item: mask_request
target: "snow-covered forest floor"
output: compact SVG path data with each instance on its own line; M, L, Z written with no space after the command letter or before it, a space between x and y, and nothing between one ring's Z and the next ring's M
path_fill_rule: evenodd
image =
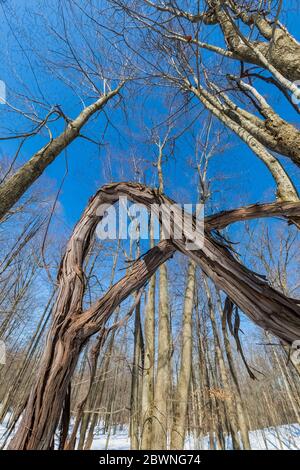
M250 439L252 450L263 450L267 449L272 450L280 449L285 450L295 450L300 449L300 425L296 424L286 425L275 428L270 427L262 430L258 430L250 432ZM121 431L117 429L116 433L109 436L108 445L107 449L121 450L130 449L130 443L128 435L128 429ZM206 436L197 441L192 435L186 440L185 449L191 450L196 449L201 449L205 450L209 449L209 441L208 436ZM100 428L94 438L92 449L96 450L105 449L108 437L108 435L102 433ZM231 439L229 436L226 440L226 449L232 449Z
M271 427L253 431L250 432L250 440L252 450L300 450L300 424L294 424L284 425L276 427ZM130 450L130 441L127 428L118 428L109 434L104 432L102 426L97 426L92 446L93 450ZM208 435L199 439L195 439L194 436L190 436L186 439L185 450L209 450L209 440ZM6 423L4 422L0 427L0 444L2 445L6 430ZM232 449L232 445L230 436L226 436L226 450Z

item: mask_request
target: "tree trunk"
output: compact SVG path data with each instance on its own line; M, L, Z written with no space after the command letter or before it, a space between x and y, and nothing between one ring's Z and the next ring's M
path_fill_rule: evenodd
M142 393L142 407L141 416L142 424L141 447L143 450L147 450L151 449L152 430L153 420L154 380L155 345L155 289L156 277L154 274L149 283L147 303L145 310L144 332L145 350L145 357L143 374Z
M241 391L238 380L238 376L235 367L230 342L228 337L228 333L226 325L226 316L222 311L222 330L225 349L227 359L229 366L229 370L234 384L236 389L235 399L237 410L237 416L240 433L243 446L245 450L250 450L251 448L249 437L249 430L248 426L247 421L246 411L243 403ZM220 298L218 298L218 306L220 306Z
M168 422L170 383L171 372L170 365L170 317L168 293L168 283L166 265L160 267L159 280L159 309L158 342L158 347L157 368L154 395L153 424L152 429L152 449L167 449L168 435Z
M227 374L226 367L221 348L219 335L216 322L213 303L212 302L210 289L208 285L207 281L204 277L204 282L208 303L208 308L212 327L216 357L219 369L223 387L225 388L225 397L224 402L231 431L233 448L239 451L240 446L238 430L237 425L237 416L233 398L230 385Z
M67 126L65 130L57 137L52 140L39 151L13 175L0 186L0 221L5 215L44 171L68 145L78 137L81 129L96 112L100 111L107 102L119 92L124 83L121 83L116 89L103 96L86 108L72 121Z
M171 449L184 449L185 436L186 432L186 419L188 406L192 361L192 317L194 302L195 276L196 266L194 262L189 262L187 284L185 292L183 317L182 328L182 336L181 357L179 374L177 386L175 393L174 404L174 414L171 435Z
M140 303L138 303L135 312L134 340L134 347L133 362L132 371L131 394L130 424L130 442L132 450L138 450L140 447L140 428L139 430L140 422L140 371L141 367L142 345L142 334L140 314Z

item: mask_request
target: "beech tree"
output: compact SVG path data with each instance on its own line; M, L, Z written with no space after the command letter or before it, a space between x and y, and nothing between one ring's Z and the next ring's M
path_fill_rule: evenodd
M273 176L276 187L276 197L281 200L298 201L297 190L277 155L284 155L299 166L299 129L277 113L272 105L260 92L261 84L266 82L275 96L282 95L289 105L299 114L299 107L292 101L300 98L300 93L295 81L299 79L299 70L298 59L300 51L298 42L277 19L283 7L282 2L264 2L248 1L242 3L229 0L213 0L209 1L156 3L147 0L128 2L113 0L109 3L123 9L125 15L132 20L132 25L141 24L140 44L132 43L130 33L124 30L118 32L136 53L139 59L143 48L147 47L147 65L154 70L155 75L197 100L231 131L238 136L265 165ZM212 26L218 26L219 32L216 36L220 45L211 44L201 40L209 31ZM207 63L206 56L217 58L210 67ZM221 79L216 79L215 70Z

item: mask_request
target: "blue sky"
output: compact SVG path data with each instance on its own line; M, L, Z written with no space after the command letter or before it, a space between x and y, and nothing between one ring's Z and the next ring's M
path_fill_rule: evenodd
M116 107L117 97L112 101L106 110L109 117L109 124L103 114L84 127L84 134L99 141L102 145L98 146L83 139L78 139L46 169L38 184L54 197L65 175L67 157L68 173L59 196L58 214L52 220L51 231L64 230L67 238L80 216L89 199L101 185L114 181L125 180L139 180L150 185L157 185L156 169L153 165L158 151L150 140L151 128L158 127L163 138L163 129L158 125L166 120L170 102L166 96L166 89L155 87L149 89L130 83L122 91L122 104ZM61 51L57 40L43 26L45 14L49 17L49 23L56 24L55 2L39 0L8 0L0 3L2 58L0 65L0 79L7 84L7 99L15 106L25 107L23 97L17 98L16 93L25 94L29 91L37 98L51 106L58 104L70 118L74 118L82 108L81 97L88 103L94 98L85 90L78 96L77 92L81 87L80 78L74 73L75 91L55 75L53 70L45 67L45 58L50 61L58 57L54 51ZM210 162L209 173L213 195L213 212L251 203L275 200L274 181L262 162L234 135L226 130L220 149ZM197 197L195 172L190 163L195 157L195 144L193 137L205 124L208 114L201 114L190 130L177 140L173 152L164 164L165 193L181 203L196 202ZM21 132L30 128L28 122L15 113L10 112L7 106L0 105L0 133L2 137L14 130ZM298 126L299 118L281 97L273 95L274 90L260 83L260 90L283 116ZM49 136L45 133L28 140L17 161L18 166L26 161L47 141ZM178 134L202 109L198 103L192 111L189 107L176 123L173 133ZM11 160L18 145L17 140L0 141L0 158ZM300 191L300 170L285 158L281 160ZM291 14L284 22L292 33L299 39L299 16ZM234 226L229 233L232 239L241 241L239 227ZM64 123L60 122L52 126L53 135L57 135L63 128ZM247 265L249 260L243 247L239 245L235 248L243 253ZM143 172L136 175L133 164L134 159ZM177 276L177 270L169 269L170 279ZM42 116L48 112L37 106ZM125 271L119 271L115 277L121 277ZM110 261L104 258L104 269ZM291 0L289 5L298 6L295 1ZM36 14L28 14L33 9ZM68 78L71 74L65 70ZM210 205L206 211L212 211Z
M121 93L126 112L120 106L114 109L117 99L112 102L107 110L110 122L107 127L106 117L102 115L85 127L84 134L101 141L100 147L80 138L68 148L67 155L60 155L47 169L39 184L45 185L57 190L64 176L66 168L65 157L68 162L68 172L59 199L62 215L70 228L79 217L89 198L101 185L111 181L140 179L148 184L156 185L155 169L152 164L155 159L155 147L149 140L150 128L164 121L168 112L164 89L139 90L138 85L128 84ZM21 102L15 99L15 92L25 93L28 86L37 98L42 96L51 105L59 104L68 116L75 117L82 107L79 97L50 71L45 69L42 59L45 55L51 62L58 43L43 29L40 11L46 12L54 25L56 12L46 3L32 0L28 2L10 1L1 4L0 14L2 18L1 39L3 46L3 59L0 65L0 77L7 85L7 98L14 104ZM217 210L242 204L274 200L274 183L267 169L238 138L226 131L225 142L229 147L221 151L211 160L209 171L214 193L214 205ZM182 202L195 202L197 197L195 173L187 162L194 159L193 143L190 134L184 134L176 143L174 151L164 166L165 190L168 195ZM7 135L9 129L28 129L28 123L8 111L6 106L0 105L1 135ZM262 84L260 89L272 102L281 114L298 125L298 117L280 97L270 95L274 90ZM18 165L27 159L47 141L48 137L46 133L28 141L18 159ZM16 148L17 141L1 141L0 146L0 157L11 159ZM199 104L193 112L187 111L176 124L174 135L180 131L180 126L192 119L200 109ZM299 189L299 170L284 157L283 162ZM297 36L297 16L292 14L286 19L289 29ZM131 161L133 155L146 174L135 175ZM203 125L203 115L193 126L194 135ZM52 127L54 135L62 129L62 123ZM37 14L28 16L28 9L33 8ZM17 18L11 13L17 8ZM85 96L86 102L93 98Z

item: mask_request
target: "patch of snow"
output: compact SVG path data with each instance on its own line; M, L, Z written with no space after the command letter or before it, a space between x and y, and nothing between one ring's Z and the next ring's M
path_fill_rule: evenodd
M295 450L300 449L300 424L294 424L284 425L276 427L271 427L253 431L250 432L250 441L252 450ZM92 446L93 450L130 450L130 441L127 428L117 428L109 434L103 432L103 427L99 426L96 430ZM196 439L191 435L186 438L185 447L186 450L205 450L209 449L209 435ZM2 444L7 428L9 417L7 417L0 426L0 445ZM230 436L224 436L226 448L228 450L232 449L232 444Z

